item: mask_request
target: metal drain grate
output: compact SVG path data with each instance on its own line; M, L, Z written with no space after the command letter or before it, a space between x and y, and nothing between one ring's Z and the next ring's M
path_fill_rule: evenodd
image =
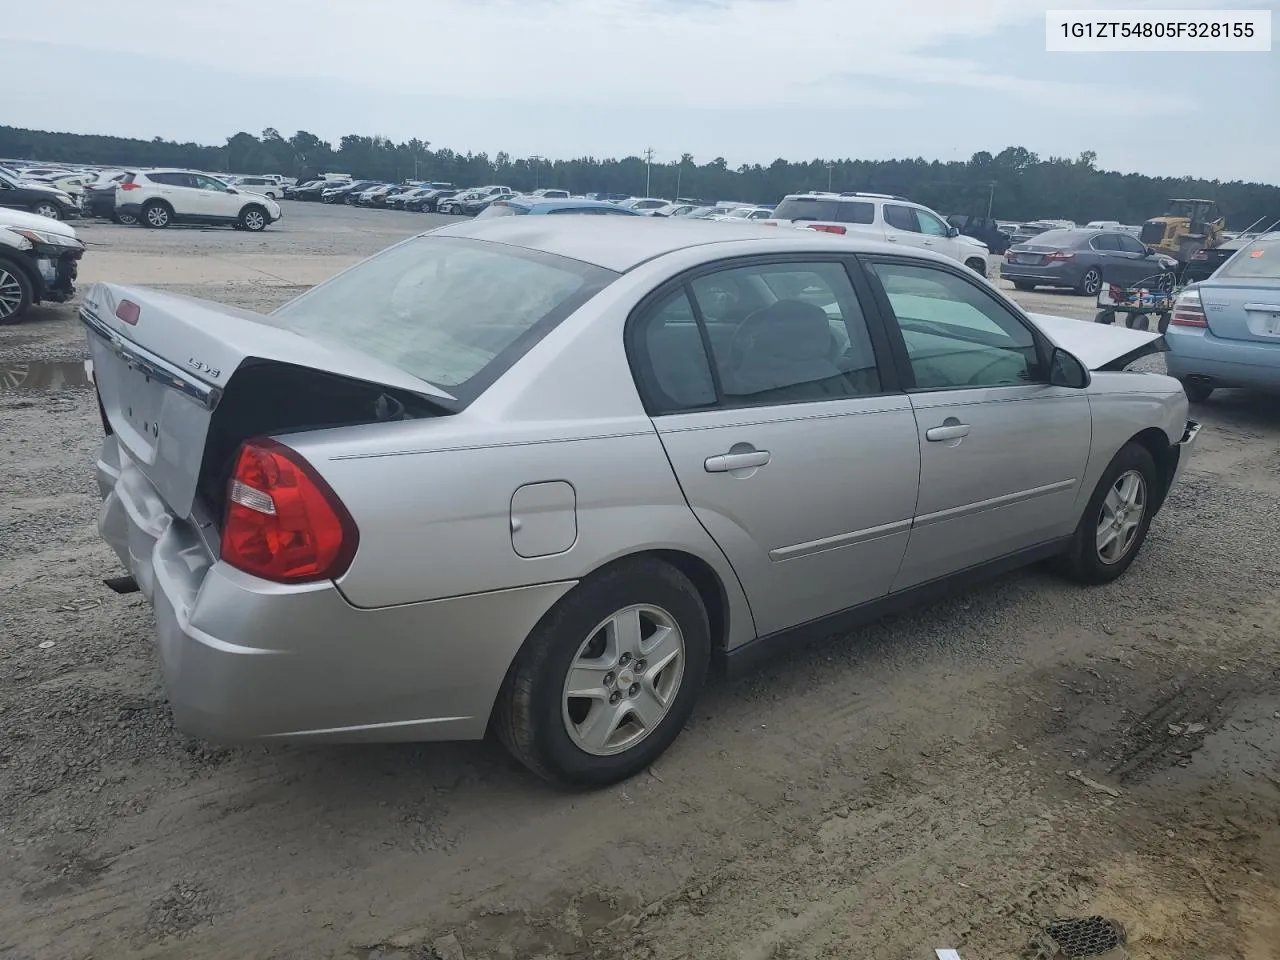
M1119 924L1101 916L1092 916L1087 918L1069 919L1052 922L1046 926L1044 935L1034 944L1036 960L1088 960L1099 958L1123 957L1125 952L1121 948L1125 941L1124 929Z

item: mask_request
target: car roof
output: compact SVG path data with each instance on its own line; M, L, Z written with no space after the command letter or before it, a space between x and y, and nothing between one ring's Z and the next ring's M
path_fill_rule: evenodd
M437 228L429 235L473 239L511 245L593 264L615 272L625 272L645 262L684 249L715 244L735 244L750 240L759 253L790 252L902 252L899 245L851 236L837 237L817 231L777 228L744 222L741 226L731 223L620 216L616 217L516 217L470 220ZM910 251L924 259L950 262L945 257L922 250Z

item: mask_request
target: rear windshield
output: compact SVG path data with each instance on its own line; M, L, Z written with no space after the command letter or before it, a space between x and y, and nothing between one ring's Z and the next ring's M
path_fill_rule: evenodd
M497 217L512 216L527 214L529 210L501 201L496 201L490 205L478 215L476 219L484 219Z
M862 224L870 224L874 222L874 207L873 203L820 198L789 198L783 200L773 212L773 217L777 219L796 221L819 221Z
M463 403L469 402L552 328L616 277L613 272L585 263L512 246L464 239L424 236L401 243L326 282L276 311L272 316L281 325L301 335L372 356L444 390Z
M1088 239L1092 234L1083 234L1077 231L1067 230L1049 230L1034 235L1034 244L1038 246L1043 245L1064 248L1072 248L1078 246L1084 240Z
M1215 278L1261 279L1280 280L1280 238L1269 238L1255 242L1237 255L1223 264L1215 274Z

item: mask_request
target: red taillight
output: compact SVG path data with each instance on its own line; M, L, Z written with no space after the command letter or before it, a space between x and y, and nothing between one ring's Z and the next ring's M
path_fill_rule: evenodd
M1208 323L1204 312L1200 304L1185 304L1180 302L1175 305L1170 321L1172 325L1201 328L1208 328Z
M826 224L811 224L808 228L817 231L840 235L846 235L846 228L842 226Z
M140 309L137 303L127 300L120 302L115 312L115 316L124 322L130 325L136 325L139 319Z
M127 191L141 188L141 185L133 182L123 182L119 184L120 189Z
M1005 256L1006 262L1011 262L1011 263L1016 261L1016 253L1011 249L1006 251Z
M242 444L229 485L220 557L229 564L252 575L278 582L295 583L337 578L346 571L356 551L359 533L350 515L332 489L305 459L287 446L267 439L255 439Z
M1074 253L1066 251L1055 251L1045 255L1046 262L1051 262L1066 261L1074 259Z

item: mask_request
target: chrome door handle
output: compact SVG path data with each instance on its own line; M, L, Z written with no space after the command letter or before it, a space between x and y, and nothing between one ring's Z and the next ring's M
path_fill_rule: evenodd
M729 472L735 470L755 468L768 464L771 459L771 454L767 451L760 450L742 453L731 453L714 456L707 458L704 463L704 469L710 473Z
M897 238L893 236L886 236L887 243L888 242L898 242L898 238Z
M955 423L931 428L926 431L926 439L931 442L937 442L961 439L970 433L970 425Z

